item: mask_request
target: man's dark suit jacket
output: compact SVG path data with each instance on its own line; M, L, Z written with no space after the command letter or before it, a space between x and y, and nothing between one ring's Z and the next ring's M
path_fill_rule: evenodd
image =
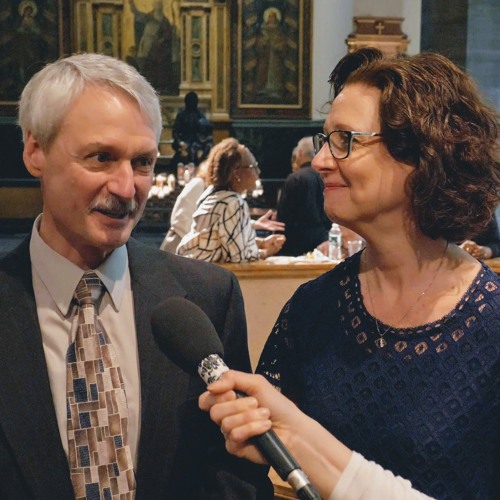
M141 430L136 471L137 499L217 499L272 498L272 486L267 478L267 469L230 456L225 450L222 435L206 414L197 408L197 397L205 388L201 380L186 374L159 351L153 337L150 323L151 311L168 296L184 297L200 306L210 317L224 345L226 362L229 366L246 371L251 371L246 342L246 327L241 292L234 276L217 266L172 255L144 245L132 239L127 245L133 294L140 365L142 408ZM52 500L73 498L67 458L62 446L50 389L32 284L29 238L0 262L0 496L2 500L31 498Z
M282 188L277 209L277 219L286 224L285 232L286 240L279 255L298 256L314 250L317 246L328 239L328 233L331 223L325 213L324 208L323 183L319 174L313 170L310 163L305 163L298 170L287 177Z
M484 231L472 239L478 244L483 246L487 246L491 249L492 253L492 258L500 256L500 234L497 219L494 213L491 219Z

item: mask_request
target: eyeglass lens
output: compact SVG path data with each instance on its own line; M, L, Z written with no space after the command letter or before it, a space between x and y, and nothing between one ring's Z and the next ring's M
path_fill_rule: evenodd
M313 138L313 143L316 154L319 152L328 139L329 144L329 148L333 156L338 159L343 159L348 155L350 143L350 134L346 131L334 131L326 136L323 134L316 134Z

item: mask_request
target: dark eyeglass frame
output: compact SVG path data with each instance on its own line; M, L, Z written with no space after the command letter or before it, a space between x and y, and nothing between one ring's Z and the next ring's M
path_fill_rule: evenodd
M338 160L342 160L348 158L351 153L352 149L352 144L353 138L358 136L373 137L378 137L383 135L382 133L368 132L361 132L346 130L337 129L327 133L329 134L318 133L313 136L313 144L315 155L319 153L325 143L327 143L329 148L330 152L334 158ZM332 146L330 142L330 136L335 133L339 133L340 132L347 134L349 139L347 151L344 156L335 156Z

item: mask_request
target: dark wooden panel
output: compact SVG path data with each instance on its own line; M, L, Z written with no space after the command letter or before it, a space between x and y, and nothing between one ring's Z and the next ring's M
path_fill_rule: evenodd
M9 122L5 117L0 124L0 180L8 178L15 179L25 179L32 178L25 168L22 158L23 146L20 128L17 126L14 118Z
M468 4L468 0L434 0L422 2L421 37L421 50L438 52L446 56L463 68L466 66L467 44L467 34Z

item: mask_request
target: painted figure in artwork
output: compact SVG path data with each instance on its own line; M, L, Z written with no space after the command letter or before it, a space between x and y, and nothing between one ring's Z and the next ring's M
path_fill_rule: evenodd
M178 55L179 41L175 28L164 13L164 2L160 0L154 0L152 10L145 12L138 9L134 0L129 0L129 5L134 16L135 47L136 47L135 65L139 70L160 93L168 95L177 95L180 81L180 63Z
M17 58L19 70L19 79L25 84L38 69L37 63L42 59L46 50L46 45L41 36L41 30L37 20L38 7L36 3L29 0L27 0L19 3L18 10L20 17L15 37L16 39L15 50L17 53Z
M256 97L262 97L271 99L282 99L285 93L284 62L287 44L286 37L281 24L282 14L278 8L270 7L263 12L263 22L260 33L257 37L256 46L257 56L257 68L255 86L255 93Z

